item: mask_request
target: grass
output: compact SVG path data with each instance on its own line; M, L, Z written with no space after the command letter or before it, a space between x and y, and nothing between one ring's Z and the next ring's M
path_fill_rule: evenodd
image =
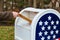
M14 40L14 27L12 26L0 26L0 40Z

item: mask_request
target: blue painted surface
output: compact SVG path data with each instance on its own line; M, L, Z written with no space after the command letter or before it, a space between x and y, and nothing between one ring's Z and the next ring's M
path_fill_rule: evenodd
M44 15L43 15L39 20L37 23L36 27L35 40L52 40L59 38L60 38L60 20L58 16L52 13L48 13ZM46 20L48 23L48 25L45 25ZM42 28L44 25L45 29L43 31ZM57 25L56 23L58 19L59 23ZM42 21L42 25L39 24L40 21ZM46 30L48 32L46 36L45 34ZM51 18L51 20L48 19L49 15ZM50 26L50 30L48 30L48 26ZM54 21L54 24L51 24L52 21ZM42 34L43 35L39 35L40 31ZM57 37L53 38L54 34L56 36ZM56 26L56 29L54 29L54 26ZM53 31L53 34L51 34L51 31ZM50 39L48 39L48 36L50 36ZM55 32L58 30L58 33ZM44 36L44 39L43 38Z

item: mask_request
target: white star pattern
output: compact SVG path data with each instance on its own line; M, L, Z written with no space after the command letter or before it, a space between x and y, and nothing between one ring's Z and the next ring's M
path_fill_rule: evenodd
M50 31L51 34L55 33L53 32L55 31Z
M45 38L46 37L42 37L41 40L44 40Z
M51 26L48 26L48 30L52 29L51 28Z
M48 20L51 20L51 16L50 17L49 15Z
M56 30L56 34L60 33L58 32L60 31Z
M42 36L42 32L39 32L39 36Z
M45 27L43 25L42 30L45 30Z
M59 21L56 21L56 24L59 24Z
M45 25L49 25L48 24L47 20L45 23L44 21Z
M56 35L53 35L53 38L56 38Z
M44 35L47 35L49 33L46 31L45 30Z
M51 21L51 25L54 25L54 21Z
M42 25L44 23L41 21L40 20L39 25Z
M46 38L50 39L52 37L49 36Z
M53 26L53 29L56 29L56 26Z
M43 20L44 19L39 20L39 24L38 24L39 26L38 30L40 27L40 30L38 34L40 39L41 40L54 40L52 39L59 40L55 38L59 37L56 35L59 35L59 31L60 32L58 28L59 28L59 23L60 21L54 18L54 20L52 15L50 15L52 16L48 15L46 18L48 19L46 20L47 19ZM42 18L43 18L43 17L42 16Z

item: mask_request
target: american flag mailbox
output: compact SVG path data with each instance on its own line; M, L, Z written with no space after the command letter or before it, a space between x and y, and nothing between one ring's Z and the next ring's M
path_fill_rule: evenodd
M32 23L30 25L29 22L20 17L17 17L15 21L15 39L20 40L60 40L60 16L59 12L55 11L57 10L49 9L42 9L30 8L27 8L23 9L20 13L26 17L27 17L32 20Z

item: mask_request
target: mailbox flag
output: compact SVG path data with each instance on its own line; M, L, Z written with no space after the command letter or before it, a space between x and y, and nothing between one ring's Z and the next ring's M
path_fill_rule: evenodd
M52 13L48 13L44 15L39 19L39 21L37 23L36 27L36 31L35 36L36 34L35 39L36 40L60 40L60 20L58 16Z

